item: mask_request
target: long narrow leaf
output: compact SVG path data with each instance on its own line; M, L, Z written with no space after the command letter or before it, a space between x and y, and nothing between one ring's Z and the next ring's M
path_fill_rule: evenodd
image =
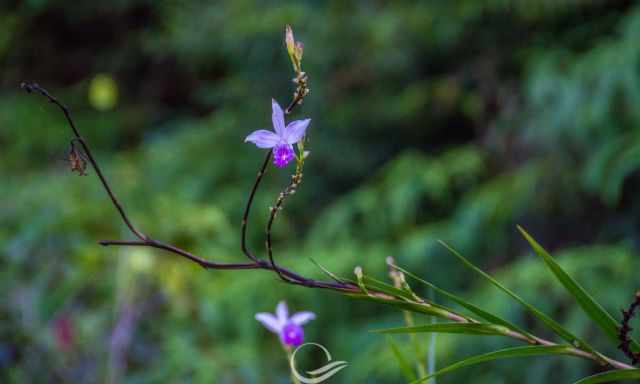
M400 267L394 265L393 267L401 271L406 275L423 284L431 288L438 293L470 311L485 320L491 323L501 325L516 331L526 336L531 337L528 333L516 325L486 311L454 294L447 291L423 279Z
M539 319L559 336L573 345L590 352L597 356L600 356L588 343L573 334L557 322L520 297L514 292L504 286L495 279L470 262L457 251L442 241L439 241L442 245L455 255L464 265L476 272L493 284L495 286L510 296L517 301Z
M407 381L412 381L416 380L416 376L410 365L401 352L397 344L390 335L387 340L392 351L395 357L398 361L401 371L403 375Z
M637 379L640 379L640 369L621 369L619 370L614 370L598 374L584 378L574 383L575 384L588 384L607 383L615 381L627 381L632 380L637 381Z
M494 360L499 359L530 356L549 355L560 355L569 354L570 346L554 345L556 346L528 346L508 348L471 357L448 366L432 374L419 379L410 384L416 384L424 382L429 379L464 367Z
M547 266L558 280L575 299L585 312L601 329L614 343L619 344L618 333L618 322L598 303L573 278L565 272L549 253L528 234L522 227L518 226L517 228L531 246L537 255L541 257Z
M416 298L409 292L395 287L391 285L376 279L367 275L363 275L363 281L367 288L374 289L392 296L400 297L405 299L409 301L418 302ZM426 304L433 308L442 310L440 312L450 312L455 313L452 309L442 305L432 302L428 302L424 304ZM464 318L461 314L460 316Z
M506 330L504 327L491 324L475 323L435 323L416 326L391 328L375 330L371 332L395 334L402 333L439 333L462 334L485 335L503 335Z
M439 317L446 318L446 311L439 308L434 307L430 305L423 305L405 301L395 300L391 300L371 295L356 293L345 294L349 297L366 300L388 305L399 308L403 310L435 316Z
M401 297L411 300L414 300L410 293L398 288L394 287L394 286L376 279L367 275L363 275L363 282L366 284L367 288L371 288L387 294L392 296Z

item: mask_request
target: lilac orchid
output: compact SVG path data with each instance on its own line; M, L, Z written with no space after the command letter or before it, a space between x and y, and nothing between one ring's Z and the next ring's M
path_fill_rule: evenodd
M304 136L311 119L297 120L291 122L285 126L284 113L279 104L272 98L272 120L274 132L262 129L255 131L245 138L245 142L249 142L253 143L260 148L273 148L273 161L276 166L280 167L284 167L294 158L295 154L292 144L301 140Z
M269 330L279 335L281 341L283 345L296 347L302 344L304 337L304 332L302 326L315 318L315 313L307 311L298 312L289 317L286 302L280 301L277 306L275 315L270 313L256 313L255 318Z

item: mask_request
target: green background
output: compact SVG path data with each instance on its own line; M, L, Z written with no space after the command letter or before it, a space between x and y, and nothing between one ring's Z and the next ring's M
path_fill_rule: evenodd
M238 233L244 204L264 152L242 141L257 128L270 128L270 97L286 104L293 90L291 66L282 43L282 29L288 22L305 45L303 65L310 78L311 93L292 118L311 118L305 180L275 224L274 249L279 262L308 276L323 277L309 257L341 276L351 276L356 264L379 279L386 279L385 256L393 254L400 265L544 337L554 337L530 315L463 267L435 241L442 238L528 300L613 357L624 360L535 257L514 226L522 225L617 318L639 287L640 205L640 7L635 1L341 1L168 1L114 0L109 2L29 0L4 2L0 9L0 308L0 382L110 382L287 383L287 362L276 338L253 319L256 312L271 311L284 298L292 310L312 310L319 316L305 327L306 340L324 344L336 359L351 363L329 383L398 383L403 378L385 337L368 331L403 324L401 312L327 292L286 285L266 271L206 271L172 254L145 248L102 248L98 239L131 239L90 169L86 178L71 173L64 161L71 135L60 112L42 98L19 91L20 81L37 81L70 106L80 128L135 223L152 236L219 262L243 262ZM565 383L599 370L594 364L568 357L492 362L438 378L441 383ZM440 368L464 357L518 343L501 337L437 336L437 362ZM293 166L283 170L270 168L251 215L250 247L261 255L268 211ZM406 336L395 337L407 354L411 353Z

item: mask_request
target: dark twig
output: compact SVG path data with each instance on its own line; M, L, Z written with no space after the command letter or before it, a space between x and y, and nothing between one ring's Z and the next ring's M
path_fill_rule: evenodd
M76 138L72 140L79 143L82 148L101 183L124 222L129 229L139 240L130 241L116 240L105 240L98 242L104 246L145 246L164 250L181 256L207 269L230 269L234 270L249 269L260 269L273 270L272 264L254 257L244 245L243 250L254 261L250 263L218 263L212 262L172 245L163 243L144 234L133 225L122 205L116 197L93 155L88 145L79 132L71 116L69 109L36 83L22 83L20 87L30 93L35 92L41 94L62 110ZM308 279L291 271L279 268L278 273L288 277L290 283L312 287L346 291L353 291L358 289L350 285L319 281ZM267 156L261 172L252 190L246 210L247 217L257 188L271 156ZM242 226L246 229L246 223Z
M299 72L296 77L293 81L297 86L292 100L285 110L285 114L290 114L295 107L302 103L303 99L309 93L308 82L308 78L305 72Z
M273 264L263 260L259 260L246 248L246 229L248 217L254 196L270 159L270 154L267 155L254 185L248 201L243 220L242 243L243 252L253 261L249 263L215 263L195 255L178 247L158 241L144 234L133 225L122 205L116 197L93 155L88 145L79 132L72 118L68 108L36 83L22 83L20 87L29 92L37 92L59 107L64 114L73 132L76 141L81 145L83 150L115 207L123 220L132 233L140 240L136 241L112 240L105 240L98 242L104 246L145 246L164 250L182 256L206 269L224 269L228 270L259 269L274 270ZM278 273L287 277L289 283L311 287L347 291L357 291L357 287L349 284L341 284L330 282L326 282L309 279L283 268L276 267Z
M247 257L255 262L258 262L258 258L251 253L247 246L246 241L246 234L248 223L249 216L252 204L258 187L266 171L268 165L271 158L271 151L268 152L258 173L255 181L250 193L244 212L242 220L241 229L241 247L242 251Z
M619 338L621 343L618 347L631 361L632 365L637 365L640 361L640 352L634 352L631 348L631 338L629 335L633 328L629 325L634 316L636 311L640 306L640 291L636 291L634 301L630 305L627 310L622 310L623 317L619 331Z
M285 188L278 196L276 203L271 209L270 215L266 230L266 246L269 260L273 268L284 281L289 282L287 278L284 277L279 268L275 263L272 250L271 232L273 224L278 213L281 210L286 198L295 192L302 179L302 175L300 162L297 167L296 172L291 178L291 182Z
M46 97L49 101L60 108L64 114L73 132L76 141L80 143L89 161L96 173L109 197L127 226L134 235L143 241L147 240L147 236L145 235L134 226L126 214L123 207L114 194L100 168L94 158L89 147L84 139L80 134L70 114L69 109L36 83L29 83L23 82L20 87L30 93L32 92L36 92Z

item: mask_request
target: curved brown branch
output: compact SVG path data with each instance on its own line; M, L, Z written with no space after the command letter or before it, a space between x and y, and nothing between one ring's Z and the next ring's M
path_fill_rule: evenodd
M71 116L68 108L36 83L29 83L23 82L20 87L30 93L36 92L44 96L52 103L59 107L64 114L73 132L76 141L80 143L91 165L95 171L109 197L125 223L132 233L141 240L146 240L147 236L137 229L128 217L123 207L113 192L106 178L103 174L94 157L87 143L79 132Z
M247 246L246 241L246 234L248 223L249 216L251 208L256 192L261 181L265 173L270 160L272 152L268 150L267 154L259 171L248 198L245 208L242 220L241 229L241 247L242 251L247 257L255 262L258 262L258 258L251 253Z
M35 92L42 95L59 108L63 112L75 138L73 140L80 144L90 163L105 190L126 226L139 240L128 241L124 240L105 240L98 242L104 246L141 246L159 249L181 256L197 264L206 269L235 270L254 269L262 269L275 271L279 274L287 277L287 282L298 285L343 291L357 292L358 288L350 284L319 281L313 279L309 279L289 270L273 266L273 264L266 261L257 259L249 250L246 245L246 230L249 213L257 189L268 164L271 154L267 155L250 194L242 224L242 251L253 261L249 263L216 263L195 255L178 247L156 240L146 235L134 226L126 213L123 206L118 200L93 155L87 143L81 135L72 118L69 109L38 84L34 83L22 83L20 87L30 93Z

